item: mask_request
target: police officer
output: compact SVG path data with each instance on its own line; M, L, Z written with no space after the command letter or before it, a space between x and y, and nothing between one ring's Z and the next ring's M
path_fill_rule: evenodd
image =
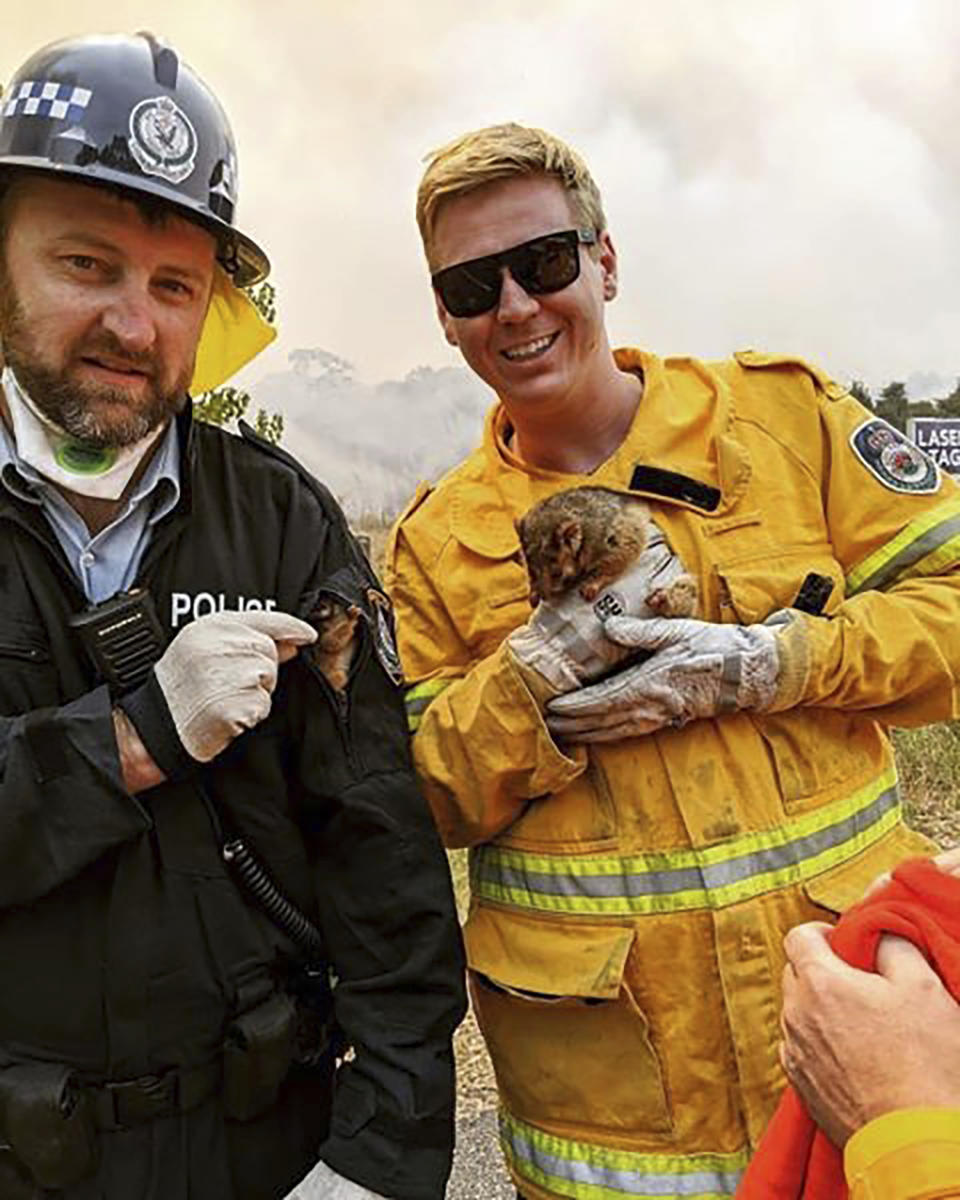
M876 874L927 843L903 826L888 727L956 717L960 653L960 489L925 456L816 368L792 356L743 351L722 362L660 357L639 346L611 349L603 314L618 290L618 260L596 184L581 157L550 133L513 124L471 131L430 157L418 193L417 214L443 335L496 394L480 447L436 486L423 488L397 526L387 573L398 616L416 763L447 844L472 847L472 906L464 934L477 1013L498 1076L502 1142L516 1186L530 1200L560 1197L732 1195L784 1086L777 1053L782 936L794 924L843 909ZM629 574L589 603L577 593L531 611L515 521L537 500L587 484L648 505L657 531ZM646 599L681 569L695 575L700 596L695 620L656 617ZM557 527L555 567L577 549L574 523Z
M343 1200L380 1196L425 1200L442 1196L451 1159L453 1101L452 1031L463 1014L460 946L445 859L411 772L389 606L328 493L291 458L244 428L242 439L192 421L188 390L214 387L270 339L242 288L264 279L270 267L262 249L235 228L236 158L228 122L214 96L171 47L147 35L74 38L38 51L17 74L0 100L0 525L0 1196L19 1197L263 1200L282 1196L309 1174L315 1195ZM356 615L349 678L337 689L325 676L309 617L336 605Z

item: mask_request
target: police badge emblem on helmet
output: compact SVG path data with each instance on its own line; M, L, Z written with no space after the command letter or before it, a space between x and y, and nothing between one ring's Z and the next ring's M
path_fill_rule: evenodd
M174 184L181 183L191 175L195 167L198 141L194 127L182 109L170 97L163 96L140 101L131 112L129 120L130 135L129 146L132 154L144 173L163 178Z

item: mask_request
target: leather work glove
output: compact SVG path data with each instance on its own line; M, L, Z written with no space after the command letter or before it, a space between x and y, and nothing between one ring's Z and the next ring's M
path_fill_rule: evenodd
M119 701L157 765L169 776L181 774L185 768L212 760L239 734L261 722L269 713L280 664L295 656L300 646L316 641L317 633L308 623L280 611L219 612L198 618L179 632L164 652L145 683Z
M635 652L631 648L609 639L603 621L613 616L650 617L654 614L645 601L652 591L667 587L685 572L683 565L667 544L661 532L653 526L647 545L631 569L607 586L593 602L585 601L576 589L556 602L540 601L526 624L515 630L507 639L508 648L537 700L544 704L548 699L574 690L606 673Z
M376 1193L334 1172L325 1162L321 1161L284 1200L389 1200L380 1193Z
M731 625L688 619L642 619L615 617L605 623L606 634L621 647L649 654L646 659L597 684L549 702L547 725L554 735L576 742L603 742L648 733L667 726L681 726L690 721L740 710L767 711L775 699L781 663L777 635L772 625ZM780 613L769 619L779 625Z

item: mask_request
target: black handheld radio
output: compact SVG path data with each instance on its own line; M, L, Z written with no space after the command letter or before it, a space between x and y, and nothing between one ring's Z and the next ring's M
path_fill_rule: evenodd
M82 643L112 695L119 696L131 691L145 681L152 667L162 654L165 647L165 638L150 593L144 588L135 588L92 606L70 618L70 626L77 631Z

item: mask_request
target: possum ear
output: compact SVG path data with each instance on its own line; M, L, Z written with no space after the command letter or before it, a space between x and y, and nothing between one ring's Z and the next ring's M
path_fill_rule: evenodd
M555 536L559 547L567 549L571 554L576 555L582 546L583 539L582 526L580 520L571 516L558 525Z

